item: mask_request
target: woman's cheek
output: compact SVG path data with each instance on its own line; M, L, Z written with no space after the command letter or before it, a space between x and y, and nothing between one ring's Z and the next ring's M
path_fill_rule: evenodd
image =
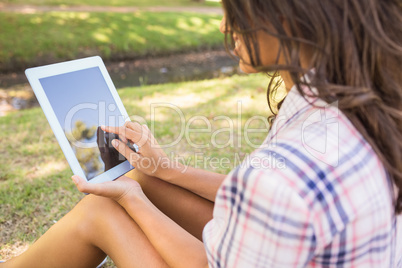
M249 74L254 73L258 73L258 71L254 69L255 68L248 63L244 62L244 60L240 59L239 66L241 70L245 73Z

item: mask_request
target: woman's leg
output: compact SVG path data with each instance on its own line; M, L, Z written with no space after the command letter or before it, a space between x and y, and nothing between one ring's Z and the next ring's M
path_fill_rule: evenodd
M3 267L93 267L100 263L106 254L110 256L119 267L165 267L164 262L137 225L117 203L109 199L90 195L86 197L69 213L51 228L32 246L23 254L5 263ZM165 213L193 235L200 238L204 226L212 217L213 203L206 200L181 188L162 181L156 178L145 176L133 171L129 176L139 181L150 200Z
M34 267L51 268L64 267L95 267L104 259L106 254L110 256L118 267L165 267L167 266L137 225L120 205L109 199L91 195L86 197L71 211L53 226L23 254L4 263L4 267Z
M202 241L202 231L207 222L212 219L213 209L214 203L178 186L168 183L157 178L148 176L136 170L132 170L127 176L134 179L139 182L144 192L154 205L158 207L162 212L173 220L198 239Z

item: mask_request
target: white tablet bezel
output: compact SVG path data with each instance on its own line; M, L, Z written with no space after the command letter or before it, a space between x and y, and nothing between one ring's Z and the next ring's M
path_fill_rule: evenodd
M41 84L39 79L72 72L86 69L94 67L99 67L103 77L118 108L125 121L130 121L129 117L126 111L108 72L102 60L99 56L86 58L27 69L25 73L31 86L48 121L71 168L74 174L80 176L88 181L88 180L77 159L72 148L69 143L65 134L49 101ZM90 183L99 183L113 180L126 173L134 168L127 160L111 169L89 180Z

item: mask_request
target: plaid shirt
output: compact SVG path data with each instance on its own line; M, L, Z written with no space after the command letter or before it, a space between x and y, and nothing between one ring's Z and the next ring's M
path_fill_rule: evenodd
M217 194L215 202L214 217L205 227L203 237L210 267L402 267L402 244L401 221L401 217L394 214L394 188L380 161L370 146L345 116L338 109L336 103L330 105L318 99L311 98L307 102L294 87L286 98L263 146L248 157L226 177Z

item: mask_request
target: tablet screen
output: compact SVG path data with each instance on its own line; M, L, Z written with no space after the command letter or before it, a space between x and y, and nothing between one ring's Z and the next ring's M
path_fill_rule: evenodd
M121 115L98 66L86 69L39 79L40 82L62 128L73 150L76 157L88 180L93 178L107 170L127 160L113 148L109 142L118 136L111 134L106 134L99 127L100 125L119 126L124 124L125 118Z

